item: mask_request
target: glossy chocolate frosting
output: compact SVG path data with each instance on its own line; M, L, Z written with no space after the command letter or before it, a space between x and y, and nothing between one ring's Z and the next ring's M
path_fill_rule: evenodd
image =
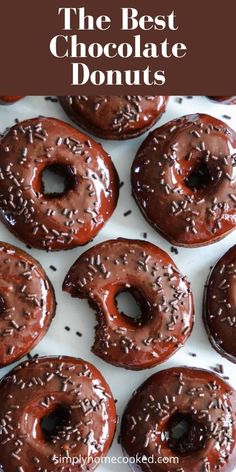
M80 256L69 271L63 283L63 289L68 292L74 297L87 298L96 311L98 324L96 331L95 343L92 349L95 354L111 364L129 369L137 370L147 368L164 361L175 352L186 340L190 334L194 319L192 295L189 284L185 277L181 274L168 254L152 244L144 241L121 239L107 241L93 247ZM116 296L123 291L131 292L140 306L142 315L135 320L119 312L116 302Z
M215 349L222 355L236 364L236 345L235 341L236 329L236 245L229 249L217 263L213 269L210 275L205 292L204 309L204 321L210 341Z
M152 132L143 143L137 154L132 167L132 192L136 201L148 222L167 239L173 244L189 247L195 247L209 244L222 238L236 227L236 133L220 120L206 115L195 114L186 116L168 123Z
M1 184L0 199L0 215L2 220L15 235L25 242L36 248L50 250L57 250L66 249L85 244L97 234L111 215L116 207L118 196L118 176L111 159L101 146L86 136L64 122L51 118L35 118L18 124L9 130L2 139L0 143L0 179ZM67 186L63 194L44 194L42 174L46 168L52 169L56 172L63 174L66 179Z
M55 307L56 303L53 288L41 265L33 258L23 251L7 243L0 242L0 333L1 337L0 350L0 367L10 364L22 357L32 349L41 339L45 335L55 313Z
M235 471L236 455L236 427L235 423L236 403L236 392L224 381L214 373L198 369L183 367L176 367L156 373L145 382L134 394L129 402L122 419L121 432L121 443L124 451L130 458L141 457L151 458L152 463L146 461L141 464L130 462L131 468L134 472L211 472L215 471L226 472L231 472Z
M114 435L116 423L115 404L110 390L100 372L92 365L80 359L69 357L45 357L22 363L4 377L0 383L1 423L1 437L0 462L5 472L51 472L93 470L97 464L96 460L107 453ZM66 457L87 459L91 461L86 469L75 462L75 465L59 461Z
M164 96L67 96L63 97L59 97L62 106L71 119L84 129L104 139L115 139L119 140L133 138L143 133L156 123L165 110L168 97Z
M236 96L209 96L209 98L216 101L221 102L225 104L236 104Z
M0 96L0 104L10 104L14 103L24 97L20 96Z

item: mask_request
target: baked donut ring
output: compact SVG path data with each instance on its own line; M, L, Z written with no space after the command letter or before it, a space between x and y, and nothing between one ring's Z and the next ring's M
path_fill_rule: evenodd
M7 132L0 142L0 216L5 225L19 238L33 247L41 249L54 250L68 249L85 244L96 236L115 209L117 202L119 189L117 172L109 156L100 145L64 122L51 118L35 118L18 124ZM50 193L45 195L42 176L45 169L50 169L64 177L65 183L64 193L60 194Z
M121 442L124 452L130 459L130 466L134 472L211 472L215 471L226 472L231 472L235 471L236 455L236 428L235 424L236 402L236 392L224 381L214 373L199 369L184 367L178 367L164 370L153 375L135 392L130 400L123 416L121 428ZM138 461L143 457L143 463Z
M205 291L203 316L206 329L212 346L223 356L236 364L236 347L235 343L236 315L236 245L235 245L225 253L223 257L219 260L211 272Z
M31 350L40 341L47 331L55 313L56 302L53 288L46 274L40 264L32 257L28 254L12 245L6 243L0 242L0 334L1 338L0 347L0 367L10 364L22 357Z
M133 138L142 134L157 122L165 111L167 101L168 97L164 96L65 96L59 98L61 104L66 113L73 121L86 130L104 139L121 140Z
M236 133L223 122L207 115L196 114L186 116L168 123L152 132L143 143L134 160L131 175L133 196L148 222L170 242L178 246L195 247L206 245L218 241L232 231L236 226Z
M63 290L68 292L74 297L87 298L92 305L96 309L98 325L96 329L96 339L92 350L95 354L111 364L129 369L138 370L151 367L164 361L181 347L191 333L194 319L193 301L189 283L181 274L168 254L152 244L144 241L124 239L120 238L96 245L80 256L69 271L63 283ZM116 302L116 295L127 290L132 293L140 307L142 316L134 319L119 312Z
M114 436L116 424L115 404L109 387L100 373L94 366L80 359L69 357L44 357L22 363L4 377L0 383L1 423L1 437L0 462L5 472L50 472L94 470L102 456L106 455Z
M24 97L22 96L0 96L0 104L10 104L14 103Z
M222 103L230 105L231 104L236 104L236 96L209 96L209 98L215 101L222 102Z

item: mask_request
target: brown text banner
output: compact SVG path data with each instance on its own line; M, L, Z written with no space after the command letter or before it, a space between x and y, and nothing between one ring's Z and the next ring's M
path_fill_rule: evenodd
M175 94L236 95L234 36L236 5L233 0L226 0L222 3L214 0L155 0L114 0L87 1L69 0L43 0L36 2L29 0L2 0L0 14L0 34L1 60L0 91L1 95L17 95L114 94Z

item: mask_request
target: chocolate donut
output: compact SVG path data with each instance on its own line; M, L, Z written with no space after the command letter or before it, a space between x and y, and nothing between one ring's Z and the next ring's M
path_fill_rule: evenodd
M165 110L168 97L164 96L65 96L59 98L61 104L66 113L73 121L86 130L104 139L121 140L133 138L142 134L158 121Z
M0 142L0 216L5 225L18 237L35 248L51 250L69 249L87 243L98 233L115 209L118 197L118 175L110 158L100 145L64 122L51 118L35 118L18 124L9 130ZM42 177L45 168L57 173L62 174L65 180L65 191L61 194L50 193L45 195Z
M236 325L236 245L229 249L224 255L216 264L211 273L205 291L203 315L205 325L209 339L213 347L223 356L236 364L236 347L235 343Z
M0 104L10 104L14 103L24 97L20 96L0 96Z
M111 444L115 432L116 420L115 406L111 391L99 371L92 365L80 359L69 357L45 357L25 362L18 366L4 377L0 383L1 425L1 437L0 462L5 472L50 472L94 470L99 461L107 452Z
M195 247L206 245L221 239L234 229L236 225L236 133L221 121L207 115L196 114L186 116L168 123L152 132L143 143L136 156L132 168L132 192L136 201L148 222L170 242L178 246Z
M215 101L222 102L222 103L230 105L231 104L236 104L236 96L210 96L207 98L209 98Z
M235 415L236 409L236 392L224 381L214 373L203 370L185 367L178 367L165 370L157 373L150 377L134 394L129 402L124 414L121 427L121 442L124 452L130 457L130 465L133 471L138 472L211 472L215 471L230 472L235 471L236 455L236 449L235 445L236 437ZM139 461L143 456L143 462Z
M1 338L0 347L0 367L10 364L22 357L31 350L40 341L47 331L55 313L55 307L56 303L53 288L46 274L40 264L32 257L23 251L7 243L0 242L0 334Z
M91 304L96 309L98 325L96 329L96 339L92 350L95 354L111 364L129 369L138 370L151 367L166 360L169 356L173 355L189 336L193 325L194 316L192 295L188 281L181 274L170 257L162 250L150 243L136 240L120 239L107 241L93 247L80 256L69 271L63 283L63 290L68 292L74 297L87 298ZM141 316L134 319L118 311L116 297L119 293L129 291L133 295L140 307Z

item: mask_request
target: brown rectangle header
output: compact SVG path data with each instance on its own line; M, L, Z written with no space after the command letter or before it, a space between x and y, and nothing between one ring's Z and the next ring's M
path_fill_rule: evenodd
M236 8L234 1L226 0L223 4L214 0L198 0L198 2L179 0L142 1L118 0L114 2L103 0L96 2L89 0L85 2L74 0L40 0L42 2L1 0L0 28L1 60L0 91L2 95L37 95L118 94L183 94L236 95L235 67L233 59L235 55L233 36Z

